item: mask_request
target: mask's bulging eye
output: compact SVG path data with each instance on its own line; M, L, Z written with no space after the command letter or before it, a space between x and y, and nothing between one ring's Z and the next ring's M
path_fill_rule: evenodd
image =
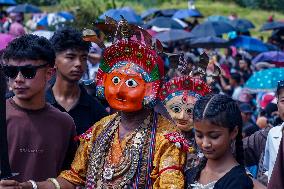
M176 113L180 113L182 111L181 108L182 107L177 106L173 106L171 109L172 111Z
M116 76L112 78L112 81L114 85L116 85L120 82L120 78Z
M129 80L125 81L125 83L128 87L133 88L137 86L139 84L133 79L127 79Z
M193 113L193 109L191 108L187 109L186 110L187 114L191 115Z

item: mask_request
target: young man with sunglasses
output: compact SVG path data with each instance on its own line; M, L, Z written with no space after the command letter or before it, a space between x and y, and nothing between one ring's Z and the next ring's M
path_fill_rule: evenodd
M9 153L9 157L12 171L19 174L12 178L17 181L6 181L2 180L0 183L0 188L5 187L14 186L18 182L26 181L31 179L39 181L56 176L63 170L69 167L77 146L74 138L76 135L74 122L68 114L60 112L59 110L46 103L45 98L45 90L47 81L51 78L55 59L55 53L49 41L44 38L33 35L24 35L11 42L5 50L3 56L4 64L3 69L4 73L9 80L9 85L12 89L15 96L6 100L6 112L7 134Z
M47 91L46 96L47 101L60 110L69 114L75 120L77 134L81 134L86 131L96 122L107 115L104 107L95 99L88 94L82 85L79 85L79 81L82 77L87 67L87 58L90 46L90 43L83 41L82 33L72 28L64 28L57 31L50 40L56 52L56 56L55 67L57 71L55 85L51 85Z

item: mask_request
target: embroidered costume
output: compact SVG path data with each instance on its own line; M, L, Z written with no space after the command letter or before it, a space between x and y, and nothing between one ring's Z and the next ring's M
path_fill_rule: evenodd
M183 166L185 162L185 153L178 148L166 138L167 134L177 131L176 130L167 119L161 116L156 117L156 123L151 122L152 126L146 131L148 135L147 143L139 154L139 158L143 159L138 171L132 179L130 169L137 167L136 163L135 157L128 157L124 160L120 159L129 147L128 144L133 136L129 135L119 142L117 129L113 128L119 117L118 113L104 118L94 126L84 135L80 136L80 146L77 152L74 160L71 166L71 170L62 172L60 176L72 183L76 185L86 185L87 188L92 188L93 181L95 172L91 170L97 166L91 162L98 160L96 159L105 154L106 160L115 164L117 170L120 170L123 174L123 168L132 167L125 172L128 172L129 177L124 177L126 180L122 182L129 182L135 188L183 188L184 184L183 171ZM106 128L114 129L112 135L113 138L112 145L106 146L102 146L103 148L110 147L109 151L97 153L95 148L98 141L102 142L109 138L101 138ZM122 176L119 172L111 173L111 169L105 169L109 166L105 164L104 167L102 166L97 171L101 174L98 178L100 183L103 185L103 179L107 181L117 177ZM117 183L115 179L114 182L107 182L109 188L122 188L122 186L116 185ZM154 128L154 124L158 124L155 130ZM94 188L99 187L97 184ZM124 162L128 165L123 165ZM130 161L129 158L133 158ZM156 136L152 138L151 136Z
M76 185L80 185L90 188L184 188L184 184L183 167L185 163L186 154L166 137L177 130L168 120L154 112L152 108L156 101L160 87L161 78L163 77L163 62L157 51L155 42L150 40L149 36L140 28L136 26L128 25L125 19L118 23L107 18L107 28L116 28L115 33L115 41L110 47L106 48L103 55L104 61L100 64L100 68L97 77L97 88L98 96L106 99L112 108L119 110L119 112L110 116L104 118L98 122L89 130L84 134L79 137L80 145L70 170L62 172L59 176ZM121 115L123 112L134 113L133 116L138 115L134 112L145 110L150 112L141 124L132 132L128 133L121 139L119 136L119 129L121 126L123 117ZM133 39L139 39L144 38L144 42ZM88 35L88 39L93 38Z

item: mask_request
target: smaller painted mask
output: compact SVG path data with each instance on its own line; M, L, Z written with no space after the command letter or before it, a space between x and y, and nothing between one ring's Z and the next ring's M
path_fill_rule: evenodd
M177 127L182 131L186 132L190 131L193 127L193 110L195 103L200 97L205 95L211 92L210 88L206 83L199 79L188 76L178 77L172 79L163 85L160 92L160 98L163 102L172 118L175 122Z
M193 119L192 115L195 102L196 102L199 97L198 95L190 94L189 95L187 91L183 91L184 94L178 95L173 97L168 101L165 104L166 108L172 118L175 122L177 127L181 130L187 132L185 131L190 131L192 128Z

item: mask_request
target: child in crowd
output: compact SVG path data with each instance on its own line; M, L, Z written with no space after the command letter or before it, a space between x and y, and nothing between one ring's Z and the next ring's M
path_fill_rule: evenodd
M187 188L194 189L253 189L253 182L246 173L246 171L243 165L242 128L242 120L240 111L236 102L229 97L224 95L216 94L218 95L211 95L203 97L197 101L194 108L193 117L196 143L203 153L205 157L197 167L190 169L186 172ZM233 153L233 149L235 149L235 153Z

